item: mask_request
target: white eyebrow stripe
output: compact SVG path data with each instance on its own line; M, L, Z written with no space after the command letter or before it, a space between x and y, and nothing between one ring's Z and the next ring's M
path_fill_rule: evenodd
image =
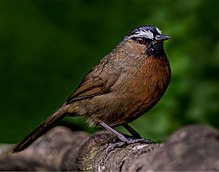
M160 34L162 34L161 30L158 28L156 28L157 32Z
M153 33L150 31L145 30L141 30L139 31L138 31L133 35L130 36L130 38L135 37L141 37L151 39L155 38L154 37Z

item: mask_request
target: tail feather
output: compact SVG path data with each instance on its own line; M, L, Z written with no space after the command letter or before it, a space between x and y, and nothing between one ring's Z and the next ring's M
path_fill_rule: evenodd
M64 104L62 107L61 107L54 113L50 116L44 121L35 129L28 135L18 144L17 144L13 150L13 152L18 152L23 150L33 143L35 140L41 136L51 128L56 122L64 117L69 105Z

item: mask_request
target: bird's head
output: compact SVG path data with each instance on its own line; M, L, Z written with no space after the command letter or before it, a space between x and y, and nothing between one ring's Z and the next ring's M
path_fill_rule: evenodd
M124 39L124 41L131 40L132 40L137 43L141 46L145 46L146 48L145 50L146 54L151 55L159 55L163 49L163 41L167 40L171 37L162 34L160 30L156 27L149 25L145 25L138 27L132 31L127 34Z

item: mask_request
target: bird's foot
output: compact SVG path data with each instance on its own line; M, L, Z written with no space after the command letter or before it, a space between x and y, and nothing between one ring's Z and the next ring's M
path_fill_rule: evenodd
M149 144L154 143L153 141L142 138L140 136L137 132L133 130L130 126L126 125L125 126L128 131L133 134L134 137L128 136L126 136L118 132L105 123L104 122L100 122L100 125L110 132L111 133L115 135L116 137L113 141L113 143L109 146L107 148L103 158L100 164L102 165L100 166L104 168L106 159L107 159L110 153L111 152L116 148L120 148L126 145L132 144L135 143L142 143Z
M115 141L119 139L117 138L116 138L112 141L115 142L106 149L106 155L107 155L114 150L116 149L114 148L120 148L126 145L137 143L143 143L148 144L155 143L151 140L150 140L142 138L136 138L138 139L132 138L127 138L127 141L126 142L119 140L120 141Z
M106 148L106 153L105 151L104 156L101 162L101 164L102 168L105 164L105 160L106 161L110 153L116 149L117 148L121 148L128 145L136 143L142 143L149 144L156 143L151 140L142 138L136 138L126 137L126 141L122 141L116 137L113 141L113 143L109 146Z

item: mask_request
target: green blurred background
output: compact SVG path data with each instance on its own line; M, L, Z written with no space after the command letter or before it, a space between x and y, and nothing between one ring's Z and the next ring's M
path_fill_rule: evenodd
M82 77L119 43L128 32L139 25L150 24L157 26L166 34L172 38L164 44L169 59L172 71L172 80L166 93L159 103L149 112L130 124L145 137L157 141L165 139L176 129L189 124L206 124L219 128L219 10L219 0L174 0L120 1L70 1L65 0L61 1L1 0L0 5L0 129L0 143L15 143L21 139L62 104L79 84ZM83 120L72 118L66 118L72 125L85 130L92 131ZM121 127L119 131L125 131Z

